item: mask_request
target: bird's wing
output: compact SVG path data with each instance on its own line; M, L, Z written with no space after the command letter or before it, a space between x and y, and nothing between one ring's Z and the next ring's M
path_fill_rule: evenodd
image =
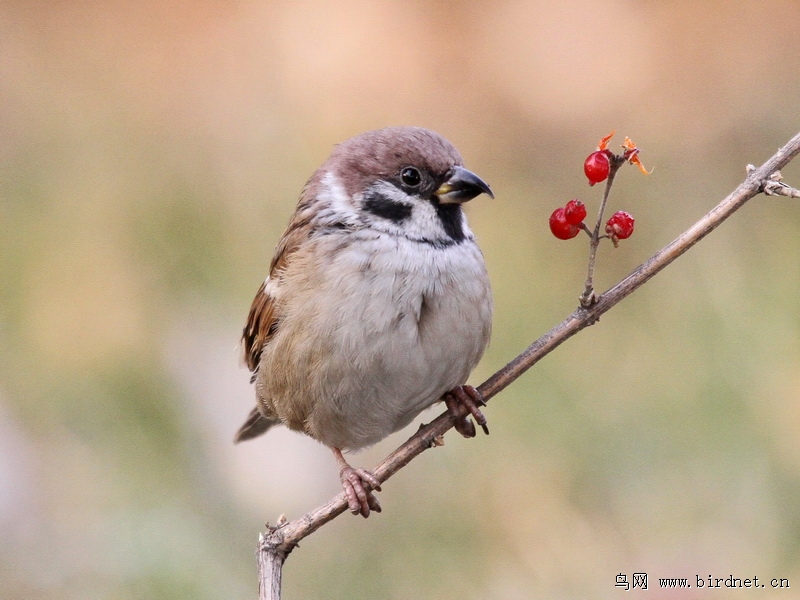
M254 376L250 380L254 382L259 364L262 350L274 335L280 326L280 317L272 291L280 287L283 274L290 267L293 257L297 251L309 238L313 231L311 217L313 213L308 210L308 204L302 201L309 191L306 187L301 196L301 201L276 249L271 263L269 275L261 285L252 303L246 324L242 336L242 359Z

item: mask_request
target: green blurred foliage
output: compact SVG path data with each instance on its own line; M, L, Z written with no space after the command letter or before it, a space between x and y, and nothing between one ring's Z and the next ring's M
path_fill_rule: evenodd
M791 0L762 3L540 2L389 3L354 0L336 5L312 0L301 2L56 3L7 1L0 4L0 479L0 598L255 598L255 543L263 522L300 515L338 491L333 460L316 442L282 431L237 448L229 440L254 400L246 371L237 366L236 338L302 184L336 142L369 128L414 123L440 131L460 148L468 166L491 183L498 199L478 199L467 209L489 265L497 305L494 340L473 380L480 381L572 311L583 283L586 248L581 239L560 243L546 231L550 211L577 196L595 211L602 190L585 185L582 160L611 128L638 141L649 178L627 168L619 176L610 207L634 213L638 231L618 249L601 247L597 287L607 288L705 213L742 179L746 163L761 163L799 129L800 47L793 43L800 6ZM384 513L366 521L342 517L304 542L285 566L286 598L610 598L616 574L645 571L656 577L785 577L800 587L800 282L797 202L759 197L641 290L536 366L489 405L492 436L465 441L448 434L446 446L416 460L384 487ZM405 438L400 433L353 458L369 467ZM790 183L800 185L800 166L783 172ZM721 590L714 597L738 598L741 590ZM766 588L759 597L792 597Z

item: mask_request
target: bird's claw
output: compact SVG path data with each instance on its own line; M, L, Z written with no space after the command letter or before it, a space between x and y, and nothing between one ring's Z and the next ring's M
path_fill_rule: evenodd
M486 405L480 392L472 386L462 385L451 390L446 394L444 399L448 409L456 418L454 428L463 436L468 438L476 436L476 431L474 423L468 419L466 415L471 414L474 419L481 427L485 434L489 434L486 418L479 408Z
M377 498L372 492L381 490L380 482L372 473L362 468L355 468L346 465L340 471L340 477L347 500L349 509L353 514L359 514L365 518L369 516L371 511L381 512L382 508Z

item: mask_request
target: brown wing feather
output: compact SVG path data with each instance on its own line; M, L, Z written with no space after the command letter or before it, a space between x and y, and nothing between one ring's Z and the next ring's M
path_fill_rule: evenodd
M262 283L253 301L242 336L243 352L243 359L249 370L255 373L257 370L263 345L274 331L277 324L274 314L274 304L272 298L265 291L265 283Z
M280 316L277 312L274 299L266 290L267 283L271 281L279 282L281 275L291 261L291 257L309 236L312 231L311 217L312 213L309 204L305 199L310 197L316 179L312 179L306 186L301 195L301 200L283 236L277 246L270 267L269 277L260 287L253 301L242 336L243 360L253 375L251 382L255 380L263 347L267 344L279 327Z

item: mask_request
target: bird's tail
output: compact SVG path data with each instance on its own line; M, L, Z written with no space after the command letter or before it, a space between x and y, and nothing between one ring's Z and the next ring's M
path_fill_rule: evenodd
M263 434L279 421L269 419L262 414L257 407L251 411L243 425L238 430L234 438L234 443L238 443L250 439L254 438Z

